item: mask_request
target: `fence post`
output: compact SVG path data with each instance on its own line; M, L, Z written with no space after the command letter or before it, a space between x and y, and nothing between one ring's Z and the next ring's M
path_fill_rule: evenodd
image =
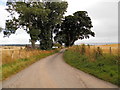
M90 50L90 45L89 44L87 45Z
M110 54L112 54L112 50L111 47L109 48Z
M14 51L13 49L12 53L11 57L12 55L12 61L14 57Z
M28 51L26 49L26 58L28 58Z
M21 52L20 54L21 49L20 51L19 49L19 58L21 58L21 54L20 56Z

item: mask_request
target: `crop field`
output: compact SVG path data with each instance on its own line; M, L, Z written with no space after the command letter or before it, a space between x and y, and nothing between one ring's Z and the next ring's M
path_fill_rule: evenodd
M22 47L16 46L0 46L0 66L3 62L3 65L6 61L6 63L14 60L14 59L18 59L18 53L17 52L21 51L19 50L24 50L25 48L23 45ZM14 56L14 57L13 58L13 56Z
M102 49L103 53L105 53L118 54L120 51L119 52L120 46L120 44L109 44L107 45L102 45L90 46L92 47L96 47L94 48L100 47Z
M13 50L25 49L25 46L0 46L1 49L4 50L8 50L6 49L10 50L15 49Z

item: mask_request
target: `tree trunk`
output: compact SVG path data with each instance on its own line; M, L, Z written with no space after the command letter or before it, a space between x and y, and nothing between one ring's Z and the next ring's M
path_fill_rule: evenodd
M32 48L35 49L35 40L31 40Z

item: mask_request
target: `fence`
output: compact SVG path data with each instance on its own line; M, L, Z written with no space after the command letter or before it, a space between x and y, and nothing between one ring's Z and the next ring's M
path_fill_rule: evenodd
M114 54L118 54L119 52L119 48L117 47L100 47L98 48L102 49L103 53L107 53ZM97 47L98 46L94 47L97 48Z
M34 55L40 54L42 52L39 50L24 50L18 49L20 50L14 50L10 49L8 50L2 50L2 58L1 56L2 60L2 64L8 63L13 61L17 59L23 58L27 58Z
M105 45L107 46L103 45L105 46L100 45L102 46L98 45L94 46L96 45L93 46L87 45L82 44L84 45L80 45L74 46L70 49L74 49L76 51L83 53L87 53L89 56L90 53L94 53L97 49L97 51L101 50L102 53L108 53L112 55L113 53L113 55L117 55L120 54L120 47L119 49L118 45L114 46Z

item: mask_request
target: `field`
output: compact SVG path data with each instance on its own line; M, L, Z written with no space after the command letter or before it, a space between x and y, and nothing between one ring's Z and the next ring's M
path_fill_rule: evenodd
M0 49L4 50L8 50L6 49L10 50L14 50L25 49L25 46L0 46Z
M18 47L12 46L14 47L10 46L6 46L1 48L1 53L0 51L1 55L1 66L3 67L0 67L1 71L0 69L0 73L2 73L2 76L0 76L1 77L0 79L3 80L12 75L18 72L26 67L40 59L55 53L59 51L60 50L55 49L57 50L52 50L46 51L40 50L34 49L36 50L28 49L24 48L26 47Z
M86 45L82 44L84 45L74 46L69 48L65 51L64 56L65 62L76 68L81 70L85 72L93 75L97 77L106 81L108 81L112 83L120 86L120 82L119 73L118 74L119 70L118 67L120 64L120 58L118 50L118 45L100 45L94 46Z
M18 59L31 57L31 56L40 54L41 53L47 53L47 51L33 50L32 50L19 49L19 47L18 47L14 49L2 49L2 64L4 64L12 62Z
M118 54L118 51L120 54L119 48L120 50L120 44L111 44L107 45L101 45L91 46L93 47L97 47L95 48L100 47L102 49L103 53L107 53Z
M13 61L14 61L14 60L19 58L19 56L18 52L22 51L23 53L25 51L25 47L23 45L22 47L18 46L0 46L0 66L3 62L3 64Z

